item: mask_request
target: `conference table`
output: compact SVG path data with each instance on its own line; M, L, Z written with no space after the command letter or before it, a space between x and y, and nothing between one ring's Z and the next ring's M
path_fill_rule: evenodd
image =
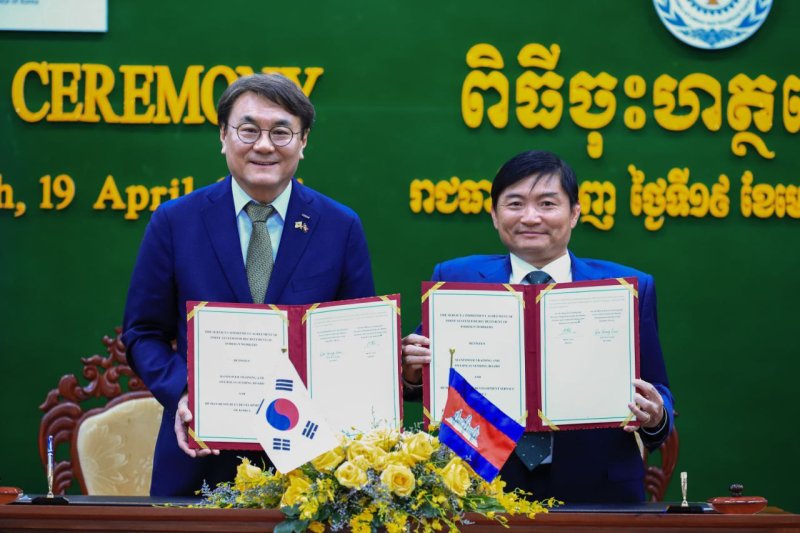
M140 497L69 496L69 505L35 505L30 503L34 497L24 497L21 502L0 506L0 531L106 531L135 532L270 531L284 519L280 511L256 509L220 509L188 507L199 502L194 499L155 499ZM530 520L511 516L508 523L512 531L567 532L657 531L663 533L678 531L787 531L800 532L800 515L786 513L776 508L768 508L760 513L752 515L717 514L706 504L700 504L701 512L692 514L667 513L667 502L621 506L579 505L565 505ZM460 528L466 533L509 531L496 522L477 515L468 517L474 523Z

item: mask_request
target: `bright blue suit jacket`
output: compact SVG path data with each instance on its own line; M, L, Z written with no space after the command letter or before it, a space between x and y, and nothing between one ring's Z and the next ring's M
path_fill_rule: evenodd
M187 387L186 300L252 303L238 232L229 175L224 180L162 205L154 213L147 227L132 276L125 312L123 341L127 347L129 361L165 410L155 451L151 495L193 495L206 477L206 471L215 458L193 459L185 455L177 446L174 430L174 418L178 402ZM266 303L301 304L374 296L374 286L366 240L359 218L352 210L294 181L280 244L265 299ZM297 221L306 223L308 232L294 226ZM178 351L171 347L175 338Z
M553 496L566 502L639 502L644 500L644 467L634 436L619 429L555 431L552 464L549 468L548 494L533 494L537 498ZM655 386L663 398L668 420L664 430L651 437L640 431L644 442L651 449L660 445L667 437L673 426L673 399L670 391L657 330L656 303L654 283L652 276L625 266L606 261L577 258L570 253L573 281L579 281L634 276L638 278L639 293L640 372L642 378ZM481 255L455 259L436 265L431 281L507 283L512 275L509 255ZM512 485L525 487L524 478L531 474L516 460L510 460L500 475ZM519 479L521 484L512 483Z

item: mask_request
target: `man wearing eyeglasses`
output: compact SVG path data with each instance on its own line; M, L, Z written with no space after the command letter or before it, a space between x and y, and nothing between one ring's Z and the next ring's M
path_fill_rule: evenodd
M187 425L192 419L187 400L186 309L187 300L245 303L305 304L375 295L366 239L358 216L350 209L299 183L294 177L314 119L314 107L294 83L279 75L257 74L234 81L221 96L217 109L221 143L230 174L226 179L160 206L147 227L132 278L126 306L123 338L131 365L165 409L155 450L151 494L155 496L194 495L205 480L211 487L234 478L241 452L221 452L217 450L192 450L187 443ZM253 461L260 465L262 456ZM175 338L177 351L171 347Z
M513 157L500 168L493 181L491 219L501 241L509 253L500 255L473 255L439 263L434 270L432 281L525 284L595 280L633 276L638 277L640 359L641 379L633 380L635 401L627 405L640 426L627 425L622 428L525 433L499 474L510 489L520 488L540 499L552 497L571 503L636 503L644 500L644 467L633 432L638 430L642 443L653 450L665 441L674 427L673 402L657 329L654 277L629 267L606 261L576 257L568 248L572 230L578 222L581 207L578 201L578 181L573 169L554 153L542 151L526 151ZM415 333L403 338L403 366L404 382L411 395L420 392L423 368L431 363L430 339Z

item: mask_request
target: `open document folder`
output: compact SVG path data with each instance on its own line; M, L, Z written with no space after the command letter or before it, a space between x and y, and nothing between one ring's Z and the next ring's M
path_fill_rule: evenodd
M439 422L447 398L448 374L452 354L453 366L479 391L506 414L524 424L529 431L610 427L633 423L628 403L634 400L633 379L639 377L638 297L636 277L556 284L538 285L482 284L454 282L423 282L423 333L431 339L432 362L424 376L424 402L433 422Z
M192 429L196 437L191 446L199 447L199 440L209 447L220 449L260 449L252 417L261 402L276 360L288 357L307 387L310 396L335 433L366 431L377 426L398 427L402 422L402 386L400 378L400 295L390 295L368 298L297 306L218 303L210 302L187 302L189 406L194 416Z

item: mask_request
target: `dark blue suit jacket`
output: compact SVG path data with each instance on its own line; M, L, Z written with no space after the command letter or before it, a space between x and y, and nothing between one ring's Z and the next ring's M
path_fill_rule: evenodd
M218 458L191 459L178 448L174 431L174 418L178 402L187 386L186 300L252 303L238 232L229 176L224 180L162 205L154 213L147 227L133 274L126 304L123 341L127 347L129 361L165 410L155 451L151 494L160 496L175 495L193 495L205 479L211 483L233 479L234 471L212 474L211 470L218 468ZM301 304L373 296L374 286L365 236L358 216L350 209L294 181L280 244L265 299L266 303ZM304 222L309 231L294 228L297 221ZM170 344L177 339L177 352Z
M552 464L529 472L513 453L500 476L508 482L510 488L519 487L533 491L536 498L553 496L566 502L638 502L644 500L644 467L634 436L619 429L555 431ZM640 372L642 378L655 386L661 394L668 417L668 422L664 430L652 437L640 432L644 442L650 449L659 446L668 436L673 424L673 401L668 382L657 330L656 303L653 277L628 267L605 261L577 258L571 254L573 281L578 281L633 276L639 279ZM473 256L455 259L436 265L432 281L446 281L496 283L507 283L512 275L509 255Z

